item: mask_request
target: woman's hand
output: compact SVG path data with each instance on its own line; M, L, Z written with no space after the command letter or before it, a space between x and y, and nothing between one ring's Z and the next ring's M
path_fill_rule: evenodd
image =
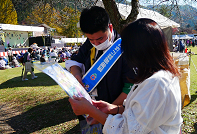
M115 107L117 107L116 105L110 104L106 102L102 101L97 101L99 102L93 101L93 106L89 101L82 97L74 97L74 99L70 98L69 97L69 101L72 107L74 113L77 115L90 114L88 115L96 120L93 120L92 124L96 123L96 121L101 122L99 123L104 124L108 115L105 113L103 111L111 113L114 110L111 110Z
M92 100L94 106L101 111L107 114L117 114L117 105L111 104L104 101L94 101Z
M108 102L100 101L96 101L92 100L94 106L98 109L104 113L109 114L113 114L112 110L113 112L113 109L115 113L116 112L118 111L114 110L117 106L112 104L106 103ZM88 121L90 125L96 124L100 123L98 121L93 118L89 116L86 120L87 120L87 123Z
M87 114L89 113L89 109L90 111L92 107L94 107L88 100L82 97L74 97L74 99L70 98L69 97L69 101L72 107L73 111L76 115L80 115Z

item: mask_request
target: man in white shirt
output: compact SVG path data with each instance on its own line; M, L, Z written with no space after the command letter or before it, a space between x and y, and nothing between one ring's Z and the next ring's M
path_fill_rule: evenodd
M83 45L79 49L78 54L72 55L71 60L66 60L66 67L83 86L82 77L91 67L102 55L120 36L113 28L112 24L110 22L109 17L105 9L101 7L94 6L89 9L84 9L81 14L80 21L80 25L81 29L87 37L87 39ZM133 84L129 82L127 78L131 79L135 77L135 73L129 67L121 55L118 60L115 62L111 68L98 84L96 88L90 93L91 97L96 100L101 100L118 105L122 104L128 93ZM79 118L80 121L84 119Z
M51 59L55 61L56 61L58 57L57 53L56 53L53 49L50 54L50 59Z

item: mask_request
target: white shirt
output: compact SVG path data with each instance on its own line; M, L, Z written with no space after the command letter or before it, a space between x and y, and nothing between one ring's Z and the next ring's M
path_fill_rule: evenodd
M148 134L146 133L153 134L179 134L180 128L182 122L181 111L181 95L179 81L177 77L172 78L172 74L166 71L159 71L138 85L134 84L126 99L125 109L122 115L120 114L114 115L116 116L109 115L104 125L103 132L105 134Z
M71 57L71 56L70 52L65 52L67 57Z
M0 59L0 68L5 68L5 66L6 62L2 59L1 61Z
M7 50L8 56L12 56L12 50L8 50L8 52Z
M55 52L51 52L50 55L52 57L58 57L57 53Z

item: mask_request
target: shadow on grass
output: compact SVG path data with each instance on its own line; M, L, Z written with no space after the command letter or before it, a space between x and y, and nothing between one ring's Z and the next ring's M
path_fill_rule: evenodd
M190 103L191 103L197 99L197 95L191 95L191 98Z
M190 103L191 103L197 99L197 95L191 95L191 98ZM194 126L193 124L195 131L190 134L197 134L197 121L195 124L194 122Z
M21 75L20 77L15 77L6 81L7 82L1 83L1 87L0 89L8 88L21 87L25 87L40 86L48 86L57 85L57 84L52 78L47 75L43 73L36 73L36 77L37 76L39 77L36 79L31 79L31 75L29 72L27 76L28 80L29 81L22 81Z
M190 133L192 134L197 134L197 123L195 123L194 126L195 132Z
M49 127L61 124L67 122L66 125L67 125L71 126L67 128L73 128L69 130L65 130L65 133L80 133L80 129L79 125L71 125L73 124L68 122L77 118L73 112L69 102L67 97L63 99L45 104L40 105L33 108L25 112L20 115L11 118L10 117L6 123L14 129L15 133L15 134L30 133ZM51 128L51 132L55 132L54 128L55 127ZM63 126L56 126L59 127L65 127L65 125L61 125Z

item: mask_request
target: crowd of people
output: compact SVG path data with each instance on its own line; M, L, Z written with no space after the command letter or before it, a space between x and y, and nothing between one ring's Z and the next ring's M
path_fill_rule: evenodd
M174 39L173 42L173 52L185 52L185 49L190 46L195 47L197 44L197 40L193 39L181 39L177 40L179 39Z
M51 48L50 47L38 48L34 48L33 50L32 57L34 60L38 60L42 62L49 61L47 60L52 61L50 60L57 62L62 63L60 62L64 62L69 59L70 59L72 55L76 54L78 52L78 48L68 49L65 47L57 48L59 47L55 46Z
M64 62L69 59L78 52L78 47L75 47L71 49L67 49L66 47L57 48L57 46L53 47L42 47L44 48L38 47L30 47L32 48L32 52L30 56L32 60L43 62L49 61L52 60L59 63ZM24 54L22 50L21 52L17 54L13 54L12 48L10 46L7 52L7 56L1 56L0 67L0 69L7 69L17 67L21 67L22 65L20 59L20 58L24 56L25 52Z
M12 48L10 47L7 53L8 53L8 56L1 56L0 59L0 69L2 70L11 68L20 67L21 67L20 63L19 62L16 57L16 56L13 55Z

